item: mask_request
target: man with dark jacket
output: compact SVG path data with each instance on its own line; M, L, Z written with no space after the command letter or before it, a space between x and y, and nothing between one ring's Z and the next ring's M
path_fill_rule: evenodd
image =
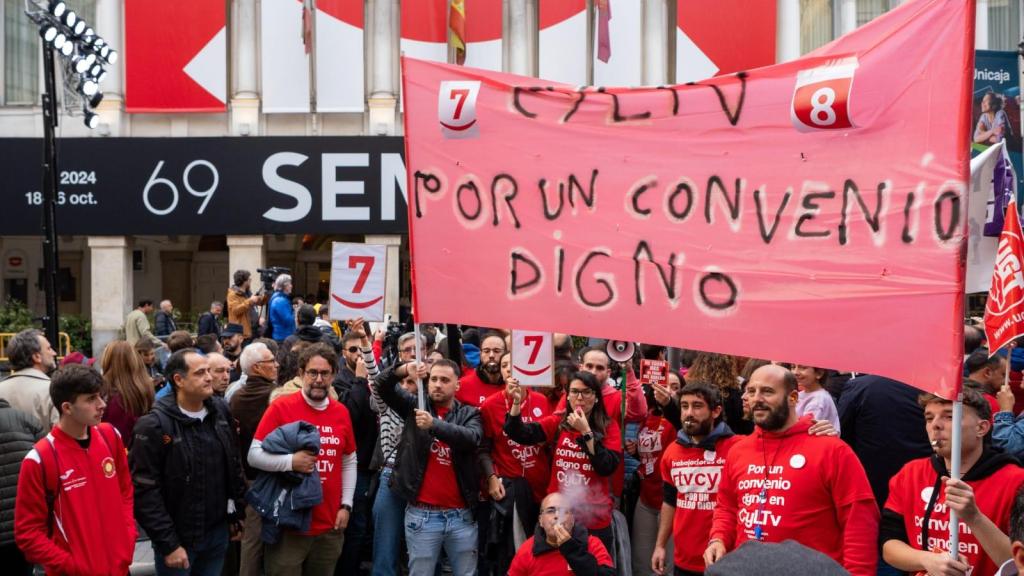
M154 314L154 334L162 340L166 340L169 335L177 330L176 322L173 317L173 306L171 300L164 300L160 302L160 309Z
M585 574L599 576L614 576L616 572L611 557L599 538L590 535L583 526L575 524L574 513L568 498L557 492L547 496L541 504L540 519L533 535L525 541L516 554L509 568L508 576L548 576L576 574Z
M214 334L219 339L222 330L220 321L221 321L223 307L220 301L215 301L211 303L210 310L199 317L198 321L197 336L201 336L207 334Z
M312 343L322 342L332 347L336 352L340 352L340 345L338 339L332 332L329 334L314 326L316 319L315 308L311 305L303 304L298 307L295 317L297 323L297 327L294 333L287 337L282 344L286 350L290 350L296 342L301 341Z
M390 487L408 501L405 517L406 539L408 545L410 576L428 576L433 575L442 546L446 551L455 576L469 576L476 573L478 529L473 514L480 488L477 472L476 454L482 435L482 425L478 409L454 400L459 386L459 366L453 362L443 359L434 362L428 369L426 365L406 363L384 372L376 381L377 391L386 404L406 420ZM417 409L418 399L397 385L413 369L419 378L429 377L427 410Z
M34 416L11 407L7 401L0 397L0 564L11 576L27 576L32 574L32 567L25 559L23 554L15 543L14 530L14 521L15 499L22 460L44 434L42 426Z
M270 394L277 385L278 365L272 353L263 342L254 342L243 350L239 361L243 372L246 376L246 385L239 388L229 401L231 412L238 422L240 454L243 458L243 465L246 477L250 481L254 480L258 472L248 464L247 455L256 430L268 406ZM260 516L249 506L246 510L244 533L242 540L239 572L240 576L258 576L262 573L263 563L263 546L260 539L261 525Z
M152 411L139 419L134 430L134 439L129 457L135 490L135 512L137 520L151 538L154 549L157 574L219 574L224 561L230 535L235 536L240 532L245 483L240 460L235 423L223 400L213 395L212 379L207 360L193 349L182 349L171 355L164 370L173 393L157 401Z
M351 416L357 448L358 461L356 486L351 517L346 530L343 552L335 574L357 574L370 516L368 493L372 473L369 468L378 438L378 420L372 409L368 377L370 368L376 376L376 368L369 339L365 334L362 320L355 321L342 340L341 366L333 383L339 399L347 408Z

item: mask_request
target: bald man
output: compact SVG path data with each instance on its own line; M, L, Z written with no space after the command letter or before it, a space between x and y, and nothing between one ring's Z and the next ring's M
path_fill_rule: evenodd
M599 576L612 576L616 573L610 555L598 538L590 535L582 525L576 525L572 506L567 497L557 492L545 497L541 504L540 518L534 535L524 542L511 563L508 574L512 576L562 576L574 574L593 574Z
M797 417L796 408L798 394L795 376L788 370L778 365L767 365L754 372L748 385L747 396L756 428L754 433L736 442L731 448L722 473L709 544L703 557L709 566L747 540L778 542L791 539L831 557L855 576L873 576L876 572L879 511L863 468L850 446L834 436L811 436L807 433L812 423L810 419Z

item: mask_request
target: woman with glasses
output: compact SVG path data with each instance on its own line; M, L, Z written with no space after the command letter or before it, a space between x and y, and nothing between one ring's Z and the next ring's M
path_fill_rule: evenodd
M113 341L105 348L100 363L105 389L101 392L108 400L102 420L111 423L120 433L129 448L133 438L133 431L136 421L153 407L155 394L153 383L140 356L135 351L133 346L124 341Z
M512 403L503 429L510 439L524 445L548 444L551 448L553 456L548 492L560 492L568 497L578 512L578 520L593 535L600 539L608 551L613 549L611 477L616 471L622 456L622 443L620 429L617 423L609 417L601 400L601 385L592 374L583 371L574 373L567 388L568 406L566 412L541 418L539 422L525 423L521 415L522 407L527 391L516 385L509 384Z

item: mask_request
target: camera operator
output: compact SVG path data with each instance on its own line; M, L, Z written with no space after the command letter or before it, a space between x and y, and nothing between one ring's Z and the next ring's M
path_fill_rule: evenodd
M254 329L258 327L258 314L255 306L263 305L266 301L267 294L253 295L250 290L251 274L248 270L241 269L234 272L233 277L233 285L228 289L227 294L228 323L242 325L243 339L246 343L254 337Z
M288 274L281 274L276 277L273 285L274 291L270 298L268 307L269 311L267 321L271 329L270 337L277 342L282 343L296 331L296 320L291 301L291 295L293 288L292 277Z

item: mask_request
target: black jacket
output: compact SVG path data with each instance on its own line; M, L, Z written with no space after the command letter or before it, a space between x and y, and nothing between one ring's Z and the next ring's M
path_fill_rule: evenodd
M417 398L398 386L399 378L394 374L397 365L384 371L377 377L375 385L383 401L406 421L399 445L397 459L390 487L411 503L417 501L429 458L431 445L434 437L446 443L451 449L457 481L467 508L476 508L479 492L479 486L476 462L476 452L482 437L482 425L479 410L454 400L443 420L436 419L436 411L431 403L427 408L435 417L434 424L429 431L420 430L415 423L415 412L418 402Z
M372 411L369 385L366 379L358 377L345 365L343 359L343 364L332 384L338 395L338 399L346 406L350 415L357 446L357 467L359 474L366 474L373 459L374 450L379 434L377 415Z
M21 464L25 455L31 450L36 442L44 435L42 426L36 417L11 407L7 400L0 398L0 546L4 546L14 544L14 513L16 492Z
M155 313L155 323L154 334L159 337L163 337L168 336L177 329L176 324L171 315L161 310Z
M211 312L208 311L200 316L198 322L197 336L200 336L208 334L215 334L219 338L222 329L218 317Z
M289 350L299 341L303 341L313 343L321 342L330 346L339 354L341 350L341 345L339 340L333 332L329 334L316 327L309 325L304 326L299 326L294 333L286 338L283 343L284 348Z
M208 398L204 404L209 413L203 421L188 417L179 410L175 396L171 395L158 400L152 411L141 417L136 424L129 460L135 491L134 507L136 519L151 538L157 553L167 555L180 546L190 549L208 537L209 531L243 515L245 486L239 454L236 424L223 400L216 397ZM235 501L235 515L229 519L227 512L229 498Z

